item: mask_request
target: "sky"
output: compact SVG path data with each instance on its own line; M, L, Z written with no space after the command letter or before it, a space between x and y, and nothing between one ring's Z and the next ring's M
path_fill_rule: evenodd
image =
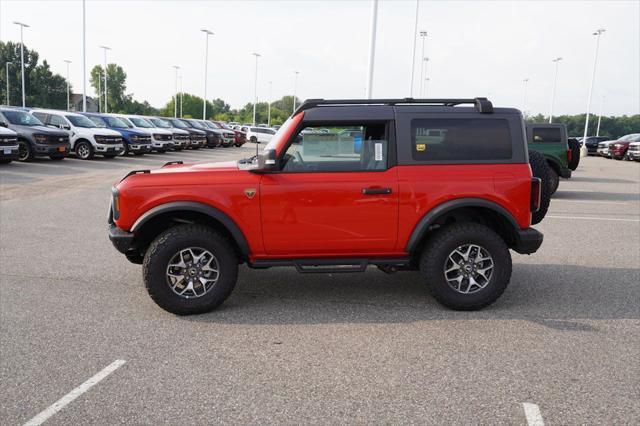
M111 46L107 61L120 64L127 73L127 92L158 107L164 106L174 93L175 65L180 65L184 91L202 96L204 91L205 34L199 30L206 28L215 33L209 38L208 98L222 98L236 108L253 101L255 62L253 51L261 54L258 65L258 99L276 99L294 93L294 71L299 71L296 94L301 98L363 98L365 92L371 21L371 0L281 1L165 1L86 0L87 69L104 62L100 45ZM592 31L603 27L590 112L612 115L640 114L640 1L420 1L417 31L427 31L425 45L427 88L427 97L489 97L496 106L517 107L531 113L549 114L556 56L560 58L554 115L585 113L597 40ZM20 41L20 29L12 21L23 21L31 26L24 31L24 44L38 51L55 72L66 75L65 59L71 60L70 79L75 92L82 92L82 3L78 0L56 1L0 0L0 41ZM383 0L379 1L372 95L379 98L396 98L410 96L415 0ZM413 95L418 96L421 71L421 40L418 36ZM523 81L528 78L525 98ZM87 82L88 95L94 94Z

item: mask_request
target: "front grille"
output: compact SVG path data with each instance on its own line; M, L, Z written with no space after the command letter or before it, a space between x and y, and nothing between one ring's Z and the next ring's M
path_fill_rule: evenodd
M122 143L122 139L121 137L111 136L96 136L95 138L97 143L104 144L120 144Z
M174 140L179 141L187 141L190 139L189 135L179 134L174 134L173 136Z
M137 144L150 144L151 142L151 137L149 136L139 136L136 140L132 139L132 143Z
M640 145L635 145L637 146L630 145L628 149L630 151L635 152L640 151Z
M0 138L0 146L12 146L17 145L17 138L13 137L6 137L4 138Z
M69 137L67 136L48 136L46 140L47 143L57 144L62 143L69 143Z
M171 141L172 139L172 135L168 134L153 134L153 136L156 140L161 141Z

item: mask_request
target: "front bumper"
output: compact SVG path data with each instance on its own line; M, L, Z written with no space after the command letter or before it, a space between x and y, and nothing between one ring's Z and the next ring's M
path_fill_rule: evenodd
M627 155L632 159L640 159L640 151L627 151Z
M52 145L35 143L34 146L34 154L38 156L45 156L55 154L59 154L68 155L70 151L71 147L69 143L60 145L61 144Z
M597 145L591 145L587 144L587 150L589 155L597 155L598 151L598 149Z
M121 229L117 227L114 223L110 223L108 231L110 240L115 248L121 253L126 254L132 244L134 238L134 234L130 232Z
M133 152L146 153L153 151L150 144L129 144L128 147L129 152Z
M156 150L168 150L173 148L174 147L174 143L170 141L154 141L156 140L152 141L152 148Z
M12 145L8 146L0 146L0 159L5 160L17 160L19 156L19 150L18 145Z
M516 234L516 240L514 245L512 249L521 254L531 254L536 252L541 245L543 241L543 234L540 232L533 228L529 228L522 230L518 230Z
M124 146L121 144L97 144L96 143L95 148L96 153L101 153L99 154L108 153L113 153L117 154L121 153L124 149Z

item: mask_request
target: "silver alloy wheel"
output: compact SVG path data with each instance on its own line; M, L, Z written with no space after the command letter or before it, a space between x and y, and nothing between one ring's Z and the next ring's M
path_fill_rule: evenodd
M493 260L489 252L481 246L472 244L467 244L458 247L450 253L445 261L444 268L444 275L447 282L452 289L463 294L467 294L474 293L481 290L486 287L489 283L493 274L494 264Z
M18 148L19 154L18 158L20 161L24 161L28 158L29 154L29 149L30 149L27 142L23 141L19 141Z
M174 293L185 298L194 298L204 296L217 283L219 276L219 263L213 254L205 249L197 247L190 247L181 250L172 257L168 264L166 271L167 283Z
M77 155L82 159L87 159L90 153L90 150L86 143L82 142L84 143L80 143L80 144L76 150Z

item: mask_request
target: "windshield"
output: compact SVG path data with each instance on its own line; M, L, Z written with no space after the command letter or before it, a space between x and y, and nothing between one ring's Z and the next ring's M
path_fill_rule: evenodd
M174 127L183 129L186 128L190 127L180 120L178 119L169 119L170 123L172 123Z
M92 121L86 117L84 116L68 115L64 116L72 123L72 125L76 127L87 128L104 127L104 125L100 126L98 126Z
M4 111L2 112L8 121L12 124L17 125L29 126L33 126L44 125L41 121L34 116L25 112L21 111Z
M209 122L211 127L213 128L222 129L227 129L227 127L223 124L215 122Z
M213 123L210 122L205 120L199 123L203 124L205 127L213 129L218 129L219 127Z
M147 121L141 118L133 117L129 118L129 119L136 127L143 128L152 128L153 126Z
M126 122L119 118L115 117L110 117L108 116L103 118L109 127L118 128L127 128L132 127L134 126L129 126Z
M171 128L171 125L165 121L157 118L150 118L149 121L159 128Z
M626 135L620 138L619 141L632 141L637 140L637 139L640 135L640 134L628 134L630 135Z
M91 116L89 117L88 117L97 127L102 128L106 128L106 125L104 121L101 117Z
M205 129L205 127L203 125L196 121L188 121L192 126L198 129Z

